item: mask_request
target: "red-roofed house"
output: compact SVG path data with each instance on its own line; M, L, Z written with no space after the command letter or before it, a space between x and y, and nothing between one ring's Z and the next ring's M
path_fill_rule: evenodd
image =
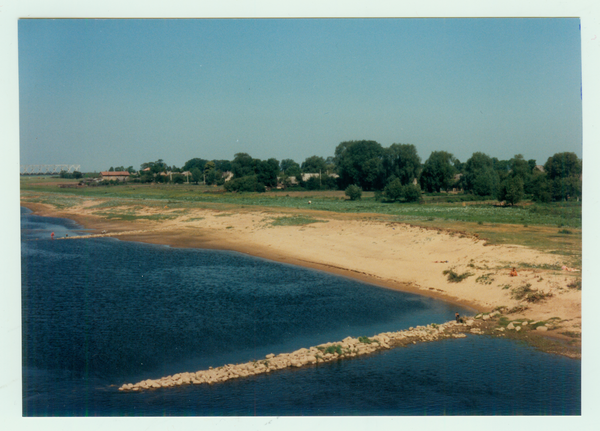
M109 172L101 172L101 179L104 180L111 180L126 181L129 177L130 176L129 172L125 171L116 171L112 172L108 171Z

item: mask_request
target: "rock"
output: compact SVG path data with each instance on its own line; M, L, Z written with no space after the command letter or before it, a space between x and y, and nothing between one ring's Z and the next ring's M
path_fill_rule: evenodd
M271 359L275 357L275 355L271 353L271 354L266 355L267 360L268 359Z
M515 330L518 332L522 329L521 326L516 326Z
M504 332L505 330L506 329L502 327L498 327L494 329L497 331Z
M515 328L514 324L511 322L507 325L506 329L507 329L511 330Z
M486 321L490 319L490 316L486 314L487 315L484 315L482 316L482 320Z
M523 323L522 321L522 326L524 326L528 325L529 322L528 321L524 321Z
M535 330L540 331L546 331L549 329L545 326L539 326L535 328L537 329Z
M482 313L480 313L476 315L475 318L478 319L482 317Z
M473 326L475 322L473 321L475 320L470 319L466 321L467 326Z

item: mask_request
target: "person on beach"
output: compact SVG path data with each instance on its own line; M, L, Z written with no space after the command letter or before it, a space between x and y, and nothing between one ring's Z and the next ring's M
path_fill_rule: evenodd
M460 323L460 317L458 312L455 313L455 318L457 323Z
M518 274L515 267L513 267L513 268L509 275L512 277L517 276L518 276Z

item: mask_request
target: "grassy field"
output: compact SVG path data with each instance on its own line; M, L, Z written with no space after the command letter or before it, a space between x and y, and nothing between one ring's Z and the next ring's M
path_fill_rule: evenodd
M35 178L28 178L21 181L21 192L25 199L64 207L76 205L86 198L98 198L107 199L100 206L109 207L120 205L142 204L149 206L158 205L182 208L199 207L213 207L205 204L221 204L237 206L252 206L331 211L339 213L367 213L391 216L395 221L432 222L448 221L477 223L481 225L506 224L528 226L553 226L561 228L581 229L581 203L529 204L507 207L494 206L492 201L481 202L448 203L440 202L430 203L427 196L421 204L391 203L377 201L372 193L364 193L362 200L352 201L345 198L343 191L309 192L228 193L214 187L187 185L136 185L75 188L59 188L57 184L70 181L42 180ZM450 196L446 199L454 200L456 196Z
M96 214L108 219L129 220L167 220L194 208L224 210L223 217L243 208L264 210L287 210L291 215L273 219L272 225L299 225L321 221L317 211L331 212L331 217L345 217L407 223L428 228L440 228L477 235L492 244L515 244L531 247L564 256L565 262L577 266L581 266L582 222L582 211L581 202L538 204L526 202L514 207L495 206L496 202L456 202L462 195L426 196L420 204L378 202L372 192L365 192L361 200L349 201L342 191L299 192L295 191L275 191L264 193L226 193L220 188L199 185L143 184L74 188L59 188L59 184L77 183L77 180L32 177L21 179L21 199L27 202L50 204L60 210L79 205L93 199ZM136 210L145 207L164 208L168 206L170 215L136 215Z

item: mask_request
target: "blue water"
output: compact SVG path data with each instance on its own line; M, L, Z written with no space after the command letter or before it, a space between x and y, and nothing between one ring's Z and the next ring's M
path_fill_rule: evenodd
M117 389L120 384L250 360L344 338L398 330L417 325L451 320L456 312L470 311L432 299L393 291L320 272L224 251L181 249L101 238L78 240L50 240L50 231L58 238L86 232L70 220L34 216L22 208L23 416L156 416L449 415L577 415L581 413L581 361L542 353L505 339L476 336L400 348L365 357L229 381L213 386L191 386L124 394Z

